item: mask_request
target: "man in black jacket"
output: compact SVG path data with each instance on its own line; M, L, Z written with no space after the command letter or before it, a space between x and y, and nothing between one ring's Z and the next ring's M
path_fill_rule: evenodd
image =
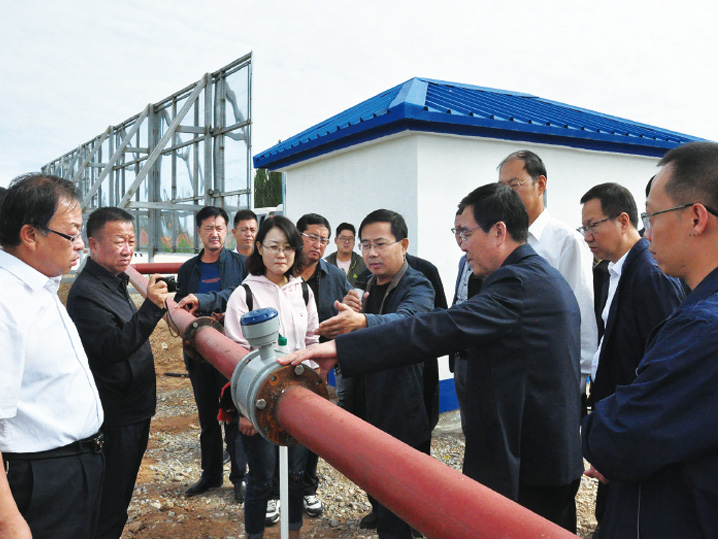
M103 449L107 461L96 538L119 539L127 518L127 511L137 475L148 441L151 417L155 414L156 398L156 384L153 355L148 338L165 312L164 301L168 294L166 284L152 276L148 285L147 298L138 310L129 296L127 287L128 277L124 271L131 262L136 240L132 215L120 208L106 207L91 213L86 226L90 256L69 292L67 310L77 327L106 413L101 430L105 437Z
M199 316L207 316L213 313L223 313L226 309L227 302L233 290L243 281L247 274L242 255L224 248L228 227L228 215L222 207L205 206L195 216L198 236L203 246L199 254L185 262L178 271L178 289L174 299L180 308L184 308ZM198 480L185 491L186 496L196 496L223 484L223 458L222 429L217 418L221 389L228 382L221 373L200 357L192 357L185 353L185 363L193 389L201 428L200 441L202 475ZM247 463L236 421L225 423L225 438L231 463L230 480L234 485L235 502L243 503L246 487L245 476Z

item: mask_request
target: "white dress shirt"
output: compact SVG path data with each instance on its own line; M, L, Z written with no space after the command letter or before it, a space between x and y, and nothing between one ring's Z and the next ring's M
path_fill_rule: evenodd
M58 448L97 433L104 419L100 400L77 329L57 296L60 278L50 279L14 256L0 250L0 392L0 451L14 453L37 452Z
M608 264L609 280L609 288L606 303L602 311L601 315L605 329L608 324L608 318L611 306L615 296L620 279L623 266L630 249L615 263L611 262ZM600 355L604 336L601 339L593 359L591 371L591 379L595 380Z
M597 347L598 335L594 312L593 273L593 257L584 239L578 232L562 222L552 217L546 208L529 227L528 243L556 269L562 274L575 294L579 305L581 316L581 361L582 387L584 387L587 376L591 373L592 362Z

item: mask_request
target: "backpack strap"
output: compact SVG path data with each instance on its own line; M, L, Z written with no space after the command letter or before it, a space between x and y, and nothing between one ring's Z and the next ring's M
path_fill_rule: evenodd
M241 286L245 289L246 295L246 302L248 310L248 312L253 310L253 294L248 284L244 283L243 282Z
M309 286L307 282L303 280L302 280L301 284L302 288L303 300L304 298L305 305L308 305L309 297Z

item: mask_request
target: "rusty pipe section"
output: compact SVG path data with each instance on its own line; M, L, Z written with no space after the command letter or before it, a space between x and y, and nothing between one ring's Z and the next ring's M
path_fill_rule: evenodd
M414 449L302 387L294 386L286 389L277 407L277 421L296 439L378 500L402 519L430 539L487 538L575 538L576 536L431 457Z
M410 447L333 404L304 385L290 382L266 388L276 399L272 417L278 428L319 455L326 461L429 539L494 538L536 539L541 538L575 538L574 535L429 456ZM197 332L194 345L204 358L228 378L247 354L246 350L217 331L205 329ZM187 312L177 309L174 301L168 300L170 322L182 333L198 319ZM126 270L134 287L146 296L147 279L131 267ZM287 380L297 375L290 366L282 368L277 364Z
M177 274L182 264L181 262L167 262L165 263L141 263L131 264L131 267L141 274L151 274L155 273L168 274Z

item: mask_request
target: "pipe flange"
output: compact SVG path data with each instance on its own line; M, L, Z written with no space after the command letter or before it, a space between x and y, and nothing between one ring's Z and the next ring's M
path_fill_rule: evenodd
M280 425L276 416L276 410L285 389L290 386L302 386L328 400L329 396L326 385L317 372L305 366L301 369L289 365L280 368L270 374L258 389L254 403L254 413L256 420L256 425L265 438L277 444L291 446L296 442Z
M187 326L183 338L183 350L186 355L194 360L206 362L206 361L197 351L194 347L194 343L197 335L200 331L206 328L212 328L224 335L224 327L218 320L213 317L207 316L199 317Z

